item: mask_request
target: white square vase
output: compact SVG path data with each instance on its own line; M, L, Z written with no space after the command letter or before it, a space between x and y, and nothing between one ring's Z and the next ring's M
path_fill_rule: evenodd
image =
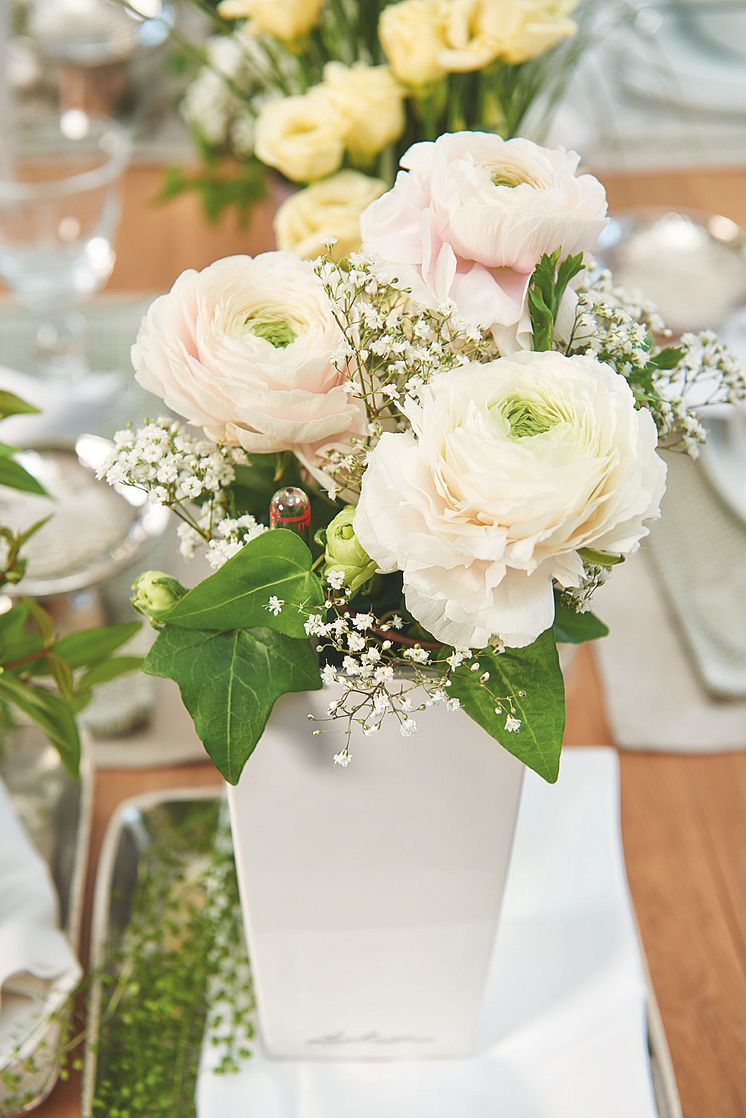
M473 1043L509 865L525 768L465 714L434 707L417 713L418 733L402 738L392 717L376 735L353 739L349 768L332 765L342 740L336 732L313 736L309 712L323 717L329 692L283 695L237 786L228 790L236 863L262 1037L268 1055L297 1059L410 1059L465 1056Z

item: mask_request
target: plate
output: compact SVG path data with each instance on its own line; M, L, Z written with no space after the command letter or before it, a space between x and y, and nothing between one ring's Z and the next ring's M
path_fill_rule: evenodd
M398 1113L384 1107L376 1110L376 1098L371 1099L369 1089L374 1077L377 1084L407 1076L420 1103L437 1077L458 1074L459 1064L468 1068L470 1061L355 1063L272 1061L263 1056L258 1045L254 1056L236 1076L222 1076L217 1091L230 1091L238 1102L236 1113L287 1114L287 1118L295 1118L295 1110L285 1108L302 1079L305 1092L317 1077L340 1076L339 1091L330 1090L331 1078L325 1081L330 1118L345 1101L347 1114L356 1112L355 1098L366 1097L365 1107L358 1107L359 1114ZM125 802L109 825L99 865L92 928L93 963L100 966L106 958L106 943L126 935L143 856L154 836L163 833L164 819L179 817L182 835L189 827L189 812L202 819L206 800L214 802L216 822L222 798L217 790L206 790L196 799L192 790L152 794ZM651 1109L644 1111L660 1118L682 1118L667 1044L656 1002L638 945L636 950L643 994L647 1009L642 1056L648 1068L607 1067L606 1089L615 1094L627 1071L638 1083L641 1094L649 1093ZM600 777L605 789L599 808L608 828L606 792L617 795L616 760L611 750L568 750L564 763L570 776L564 783L572 798L579 793L587 803L589 790ZM551 1007L552 1000L569 981L580 1003L587 1002L587 984L583 978L575 988L573 977L556 973L546 991L541 977L525 994L521 1017L514 1030L515 1043L532 1045L533 1029L526 1030L539 1006L533 1002L550 999L544 1008L561 1034L560 1006ZM82 1113L91 1114L97 1087L113 1054L107 1050L106 1033L98 1034L102 1008L102 988L94 987L89 1021L92 1045L87 1050ZM198 1078L199 1108L184 1110L179 1118L207 1118L219 1113L224 1118L233 1113L228 1095L221 1102L212 1092L209 1070L203 1066ZM515 937L517 914L528 898L513 887L512 913L506 912L497 958L503 949L514 950L518 941L543 933L541 927L525 928L521 936ZM501 1010L488 999L482 1033L489 1032ZM486 1106L491 1099L487 1083L475 1077L475 1087ZM533 838L519 822L519 839L526 857ZM609 879L618 885L618 866L608 865ZM632 928L633 942L637 943L630 910L622 922ZM577 1052L570 1057L575 1069L584 1065ZM499 1074L488 1061L485 1074ZM538 1118L546 1112L537 1104L533 1112ZM606 919L601 917L599 931L603 939ZM553 831L558 849L564 836ZM558 794L563 779L556 788L548 788L548 794ZM563 1088L572 1094L574 1083L570 1080ZM593 978L595 964L591 962L587 977ZM585 1118L586 1109L578 1109L576 1118ZM596 853L588 855L596 870ZM188 1071L197 1080L197 1066ZM605 986L596 991L604 1000ZM563 1064L555 1050L555 1063ZM628 991L632 1003L635 999L634 991ZM203 1062L210 1047L203 1048ZM632 1037L636 1029L632 1013ZM261 1094L265 1106L257 1105ZM587 1036L579 1047L587 1047ZM532 787L530 798L537 799ZM308 1114L317 1113L311 1105ZM608 838L599 844L606 847Z

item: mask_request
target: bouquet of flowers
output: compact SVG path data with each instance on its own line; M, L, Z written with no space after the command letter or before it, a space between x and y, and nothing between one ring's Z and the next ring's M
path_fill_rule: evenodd
M589 255L606 220L605 191L592 175L578 173L578 155L484 133L462 132L408 150L395 185L362 214L363 251L337 262L325 256L310 264L282 251L222 259L201 272L187 271L148 309L132 352L137 380L201 432L193 433L168 416L117 434L106 480L139 486L177 513L184 553L204 548L214 572L189 591L163 572L148 572L136 582L134 602L160 629L144 670L176 680L206 749L228 781L236 782L280 694L328 687L327 722L311 731L342 729L329 760L347 766L354 752L353 733L373 734L391 719L405 737L416 731L418 709L464 710L497 741L549 781L557 778L564 721L564 691L556 644L602 637L606 627L588 610L595 590L638 545L659 513L666 477L664 447L695 451L704 434L694 408L743 396L744 380L734 361L711 334L685 335L674 346L652 305L617 288ZM301 536L311 516L316 529L307 546Z
M216 216L226 204L249 205L261 192L266 167L296 184L312 184L286 201L277 215L275 229L279 247L314 259L334 237L337 258L359 249L359 214L390 187L401 156L417 140L434 140L442 131L477 128L511 136L526 128L526 118L533 105L536 127L545 128L587 38L572 17L579 0L396 0L222 0L215 10L199 4L216 26L203 51L189 44L189 54L201 63L183 101L183 113L207 165L205 175L193 180L177 169L171 170L165 193L175 194L188 185L199 188L208 213ZM217 167L224 156L239 160L240 170L226 179Z

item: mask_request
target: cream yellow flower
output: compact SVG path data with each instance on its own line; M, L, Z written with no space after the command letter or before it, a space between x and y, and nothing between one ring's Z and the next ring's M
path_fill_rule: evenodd
M335 239L332 256L338 260L360 248L360 214L387 190L387 184L380 179L372 178L354 170L343 170L294 194L282 204L275 217L274 227L278 246L281 250L291 251L306 259L312 259L322 254L330 240Z
M248 19L247 30L253 34L270 34L285 42L292 41L306 34L318 21L323 5L323 0L222 0L218 7L219 14L225 19Z
M256 154L262 162L275 168L294 181L307 182L323 178L336 171L342 160L348 123L338 110L329 94L320 87L316 87L306 94L268 101L261 110L257 121L255 148Z
M418 87L432 83L445 75L446 71L441 60L441 54L448 46L446 35L446 22L442 0L401 0L401 2L387 6L381 14L378 27L379 38L391 68L396 78L407 86Z
M370 66L362 62L349 67L339 62L330 62L325 67L323 88L328 91L336 108L347 121L346 146L353 156L368 159L400 137L405 125L403 103L404 91L386 65Z
M577 31L577 25L569 16L577 6L578 0L489 0L490 4L500 10L495 19L500 22L502 29L500 33L500 57L510 63L516 64L539 56L558 44L563 39L573 37Z

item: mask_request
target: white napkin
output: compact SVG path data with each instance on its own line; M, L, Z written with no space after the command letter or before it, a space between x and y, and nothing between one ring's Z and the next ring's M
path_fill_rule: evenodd
M617 568L608 584L600 590L595 600L594 609L610 627L610 635L593 646L604 687L604 697L614 740L618 745L629 748L695 752L742 749L746 743L746 701L714 701L706 693L688 653L672 622L649 566L644 551ZM718 590L716 581L712 586L713 594Z
M105 417L122 393L123 383L121 374L117 372L92 373L73 386L64 383L56 384L0 365L0 389L10 391L40 409L41 414L13 416L3 421L3 440L13 445L30 445L71 440L87 431L96 431Z
M646 985L623 865L618 814L618 766L613 750L566 750L558 785L549 786L529 772L524 792L513 860L476 1053L467 1060L379 1063L273 1061L264 1055L258 1042L253 1058L235 1075L215 1076L212 1071L221 1050L205 1042L197 1091L197 1110L199 1118L389 1118L655 1118L646 1029Z
M72 987L79 978L80 968L67 939L58 927L57 899L47 866L32 846L16 816L4 785L0 781L0 1063L2 1059L3 1043L24 1015L18 999L29 999L28 1011L37 1011L39 1001L46 998L51 981L62 979Z

